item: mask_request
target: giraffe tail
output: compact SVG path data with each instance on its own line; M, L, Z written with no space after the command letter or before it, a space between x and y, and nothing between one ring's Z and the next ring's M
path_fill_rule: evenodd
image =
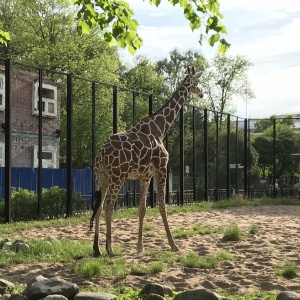
M94 229L93 228L94 219L97 212L100 206L101 198L101 192L100 190L96 190L94 194L94 198L95 200L94 204L93 211L90 221L90 230Z

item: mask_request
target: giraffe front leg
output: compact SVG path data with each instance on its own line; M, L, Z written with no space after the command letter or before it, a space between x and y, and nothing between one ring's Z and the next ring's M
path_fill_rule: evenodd
M115 256L115 253L112 248L111 228L112 222L112 218L114 207L115 201L113 196L109 197L108 197L105 208L106 220L106 250L107 254L111 257Z
M170 246L172 251L175 252L179 251L179 247L176 244L172 236L169 226L167 218L167 214L165 204L165 186L166 180L163 176L163 178L158 178L157 181L158 197L159 205L159 209L161 216L163 220L164 225L168 240Z
M140 180L140 193L139 212L139 231L138 235L137 252L140 253L144 251L143 240L143 224L144 218L146 214L146 201L147 193L150 181L150 179L146 179L148 180Z

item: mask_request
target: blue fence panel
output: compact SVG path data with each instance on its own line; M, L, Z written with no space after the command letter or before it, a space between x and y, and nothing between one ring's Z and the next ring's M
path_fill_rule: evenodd
M12 168L12 188L21 188L26 189L37 192L38 186L38 168ZM86 199L88 203L91 201L92 191L92 169L73 169L73 190L78 192ZM42 188L50 188L53 186L57 186L61 188L67 188L67 174L66 169L48 169L44 168L42 171ZM5 168L0 166L0 197L3 198L5 197Z

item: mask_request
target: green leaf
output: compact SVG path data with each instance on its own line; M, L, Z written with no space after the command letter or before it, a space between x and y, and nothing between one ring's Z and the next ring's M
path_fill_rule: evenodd
M219 41L220 37L220 34L217 33L212 35L211 36L208 40L208 42L210 46L214 46L215 43Z
M219 12L219 3L218 5L217 1L213 0L209 0L208 3L208 8L211 13L216 14Z
M130 54L134 55L136 51L136 50L133 46L129 44L127 47L128 50Z
M150 2L154 4L154 5L158 7L160 5L161 1L162 0L150 0Z
M83 20L79 20L78 25L79 29L82 34L89 34L91 29L91 28L87 22Z
M218 49L221 54L223 54L227 52L231 45L231 44L228 43L225 39L221 39L220 42L219 46L218 44Z
M126 43L124 39L123 38L119 38L117 41L117 45L122 48L125 48L126 47Z
M170 0L169 2L174 6L179 3L179 0Z

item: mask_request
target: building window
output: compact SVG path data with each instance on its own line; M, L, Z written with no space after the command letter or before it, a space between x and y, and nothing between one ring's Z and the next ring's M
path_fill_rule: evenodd
M53 146L43 146L42 149L42 167L45 168L57 168L57 148ZM36 168L38 167L38 146L34 146L33 151L33 167Z
M43 84L42 87L41 91L42 95L42 114L43 116L56 117L57 115L57 87L49 84ZM39 83L35 81L33 88L33 114L35 115L39 115Z
M4 110L5 108L5 77L4 75L0 75L0 110Z

